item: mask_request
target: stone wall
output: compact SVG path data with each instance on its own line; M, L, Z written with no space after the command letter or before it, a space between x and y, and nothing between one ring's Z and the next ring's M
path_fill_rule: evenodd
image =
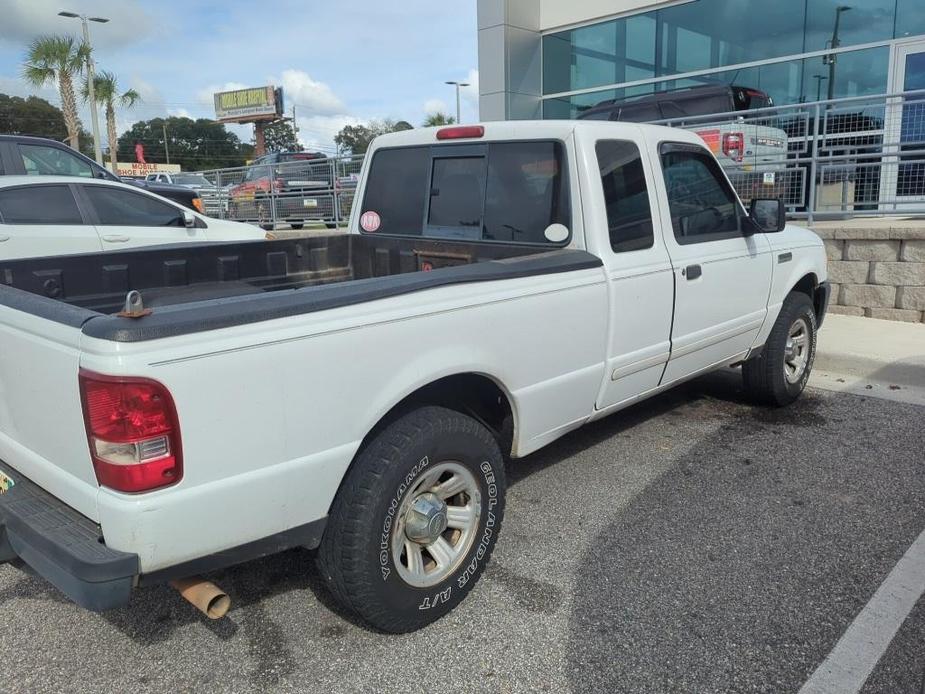
M869 227L857 226L860 220L855 219L850 226L840 227L834 224L818 225L813 229L824 241L827 250L829 277L833 289L830 307L831 313L922 323L925 310L925 220L917 224L906 224L895 226L873 223Z

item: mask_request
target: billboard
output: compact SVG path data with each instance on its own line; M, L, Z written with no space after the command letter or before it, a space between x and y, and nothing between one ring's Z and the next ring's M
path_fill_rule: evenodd
M271 85L224 92L214 94L214 103L216 120L223 122L247 122L257 120L275 119L281 117L283 104L282 97L282 88L278 89Z

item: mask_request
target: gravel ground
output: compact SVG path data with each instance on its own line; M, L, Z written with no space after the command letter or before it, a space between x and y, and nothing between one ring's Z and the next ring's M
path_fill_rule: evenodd
M234 600L228 619L206 621L167 587L139 590L127 608L97 616L74 607L41 580L11 566L0 566L0 690L12 692L214 691L387 692L795 692L826 655L892 567L925 526L924 407L813 390L791 408L771 411L744 404L735 379L725 373L710 376L574 433L511 467L507 516L492 563L470 597L450 616L415 635L383 636L364 629L330 603L307 551L293 551L212 575ZM867 683L864 692L918 692L925 666L925 606L919 603Z

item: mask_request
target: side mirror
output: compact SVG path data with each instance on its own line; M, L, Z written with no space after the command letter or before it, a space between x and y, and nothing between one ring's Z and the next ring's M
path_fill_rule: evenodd
M785 228L786 222L786 210L782 199L776 198L756 198L751 201L749 212L749 217L761 232L772 233L781 231Z
M182 213L183 223L186 228L194 228L196 225L196 218L192 212L184 210Z

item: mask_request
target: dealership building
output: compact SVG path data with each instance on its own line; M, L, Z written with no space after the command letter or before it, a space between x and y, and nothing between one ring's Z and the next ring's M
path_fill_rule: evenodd
M821 99L871 95L925 89L925 0L693 0L666 2L639 0L478 0L478 24L481 120L548 118L572 118L585 109L603 101L705 83L728 83L763 90L779 105L813 102Z

